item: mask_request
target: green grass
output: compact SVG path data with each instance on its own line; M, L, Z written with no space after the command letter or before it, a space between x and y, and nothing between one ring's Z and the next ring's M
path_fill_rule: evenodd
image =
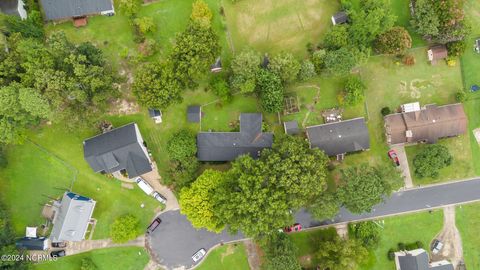
M57 261L53 261L34 265L33 269L38 270L48 270L52 269L61 270L76 270L80 269L82 259L90 257L99 270L134 270L143 269L150 259L147 253L143 248L135 247L120 247L118 248L112 248L102 249L65 257L61 258Z
M478 229L480 226L480 203L474 203L476 204L463 205L456 208L456 225L460 232L462 240L463 248L463 253L464 259L467 269L480 269L480 249L478 248L480 244L480 234L478 233Z
M204 260L196 269L201 270L222 270L226 269L231 270L249 270L250 268L248 262L246 249L244 243L239 243L235 244L231 244L218 247L211 251L208 255Z
M421 178L414 174L415 167L413 165L413 160L416 155L422 151L427 146L424 144L419 144L406 147L406 151L407 157L411 171L411 174L414 185L423 185L453 180L457 180L471 177L475 175L473 165L471 153L470 140L469 135L464 135L454 138L442 139L437 143L446 146L453 157L453 162L451 165L440 170L438 178L431 178L429 177Z
M224 0L223 5L225 9L227 25L233 41L234 47L236 52L240 51L245 48L251 47L261 52L265 52L274 53L285 50L300 56L305 56L307 52L306 47L307 43L317 44L328 28L332 25L331 20L331 16L340 9L339 1L323 0L245 0L234 3L229 0Z
M379 222L380 225L383 226L380 243L376 249L371 251L369 262L361 267L361 270L395 270L395 262L387 260L387 253L390 248L396 248L398 243L402 242L407 244L420 241L427 247L436 234L439 233L443 225L443 211L434 211L431 213L426 212L393 217L384 219L384 222Z
M159 203L152 198L148 197L138 188L131 190L122 188L120 181L95 173L84 160L82 145L83 140L98 133L94 130L81 130L69 131L65 129L63 125L54 125L31 131L28 137L78 170L77 178L73 185L73 191L98 201L92 217L98 220L95 230L94 239L108 238L110 224L119 216L129 213L139 217L142 228L146 228L151 218L155 214L155 209L161 207ZM12 212L12 220L15 231L18 235L23 235L25 226L38 226L42 224L41 213L42 205L48 202L50 197L58 198L70 185L72 174L64 165L49 154L41 151L34 144L26 142L22 145L13 146L8 149L7 156L9 164L0 174L0 193L8 207ZM139 207L142 203L146 204L144 208Z
M391 0L391 6L393 13L397 16L397 20L396 25L401 26L407 29L412 38L412 47L419 47L424 46L428 43L423 40L421 36L415 32L414 28L410 25L411 16L409 4L410 4L410 0Z
M289 235L295 247L297 248L296 255L298 257L302 267L312 267L317 264L317 262L314 255L317 250L318 244L322 241L329 240L334 238L336 234L336 230L333 228L329 228L327 229L319 229L300 232Z

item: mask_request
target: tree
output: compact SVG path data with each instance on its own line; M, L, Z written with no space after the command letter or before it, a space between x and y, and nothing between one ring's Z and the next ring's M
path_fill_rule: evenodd
M213 63L220 53L219 38L211 27L206 28L199 24L194 22L190 22L185 31L177 35L175 45L173 48L170 58L173 64L175 75L178 79L183 87L192 88L196 86L196 79L198 79L207 73L211 64Z
M351 225L351 228L356 239L362 243L366 248L375 248L378 244L380 241L381 236L379 228L379 225L378 225L371 221L367 221L365 222L361 222L354 224Z
M119 7L120 11L128 17L130 18L134 18L138 12L140 8L141 2L140 4L140 0L120 0L119 3Z
M139 233L139 223L140 225L139 219L134 216L129 214L119 217L111 224L110 231L110 237L114 243L124 243L128 241L136 238Z
M265 257L266 261L264 263L263 268L267 270L301 270L301 267L295 255L296 249L291 240L286 234L282 233L275 232L268 235L261 239L260 238L260 242L262 249L265 253Z
M403 55L405 54L407 50L411 48L412 44L412 40L409 33L404 27L397 26L390 29L378 37L375 44L375 47L378 52L382 54Z
M282 82L287 83L295 81L300 70L300 64L294 57L291 53L282 52L272 58L269 64L268 68L282 80Z
M327 51L325 50L318 50L314 52L312 56L312 63L314 64L316 72L317 73L319 74L325 67L325 60Z
M437 144L432 144L424 147L421 152L416 155L413 160L413 164L415 169L415 173L419 178L428 177L436 178L439 174L439 170L452 164L453 158L449 151L447 147Z
M341 203L349 210L354 213L369 212L373 206L383 201L384 196L389 195L396 188L398 184L402 182L400 174L394 168L389 166L384 168L380 168L368 166L368 164L363 164L342 170L342 180L343 184L337 190L338 197Z
M168 62L157 62L155 63L148 63L140 68L135 75L135 79L132 88L134 93L142 105L152 108L159 108L164 109L173 104L182 102L181 92L182 90L173 69L172 63Z
M353 68L357 65L357 57L353 50L345 47L341 48L341 49L333 51L327 51L323 59L324 65L326 70L335 75L339 76L349 74Z
M86 257L81 260L81 265L80 270L95 270L99 268L94 264L93 260L89 257Z
M5 25L6 34L10 35L14 33L19 33L25 38L32 38L42 40L45 36L43 25L43 20L41 15L39 11L33 10L29 12L28 17L24 20L17 16L12 16L14 15L9 16L0 14L0 25Z
M245 94L251 93L255 90L256 84L256 78L257 74L260 69L260 58L259 54L252 50L246 50L235 56L231 63L232 75L232 88Z
M334 193L327 192L320 196L310 205L308 210L312 214L315 219L319 220L330 219L334 217L338 213L339 209L339 203L337 198Z
M261 103L262 107L266 112L273 113L279 112L283 110L284 102L284 89L280 79L277 75L269 71L262 69L258 71L257 78L257 85L259 94L261 98Z
M359 103L364 99L364 92L366 89L366 87L359 76L350 76L347 80L345 85L344 94L344 99L343 99L345 104L351 106L357 105Z
M415 3L415 11L412 18L411 24L415 29L417 33L425 37L431 37L438 36L439 33L440 21L437 15L436 15L434 7L432 1L428 0L417 0Z
M187 157L182 160L170 160L170 167L167 171L170 179L169 180L177 190L181 190L182 187L186 186L195 180L199 166L199 162L195 156L190 156L192 157Z
M213 15L207 3L206 3L202 0L197 0L193 2L192 7L192 12L190 17L192 21L201 25L204 27L210 27Z
M167 150L169 155L171 159L180 160L185 160L185 158L195 156L197 150L196 145L196 138L195 134L188 130L184 129L175 133L169 140L167 144Z
M137 28L138 26L138 30L144 35L150 32L155 32L156 30L156 25L151 17L142 17L134 19L134 23Z
M185 215L195 228L205 228L210 231L218 233L224 229L224 225L222 221L215 212L214 205L214 195L215 193L222 183L223 179L223 174L218 171L207 169L197 179L191 186L182 188L179 201L180 205L181 213Z
M213 75L210 81L210 88L214 93L223 103L229 103L232 99L233 97L229 86L227 82L224 78L223 76L216 74L214 75Z
M246 235L252 237L268 233L293 223L293 218L290 211L294 211L303 206L307 206L316 198L326 191L326 166L328 159L323 152L317 149L310 149L308 143L300 138L284 135L276 138L272 149L263 149L259 160L255 160L249 156L240 157L232 163L232 167L225 175L225 180L222 186L215 195L218 214L232 232L240 230Z
M447 43L447 45L448 55L452 57L453 56L460 56L465 52L467 45L465 41L463 40L459 40L461 41L455 41Z
M344 24L342 25L336 25L327 32L323 40L323 46L329 50L337 50L343 47L347 47L349 42L348 25Z
M298 79L301 81L306 81L316 76L317 74L315 69L315 65L309 60L303 60L301 64L300 70L298 75Z
M353 240L343 240L336 236L333 240L327 241L320 241L317 251L316 256L319 262L318 269L325 270L342 270L346 269L353 270L359 269L359 265L363 263L367 259L368 251L361 245L357 241Z

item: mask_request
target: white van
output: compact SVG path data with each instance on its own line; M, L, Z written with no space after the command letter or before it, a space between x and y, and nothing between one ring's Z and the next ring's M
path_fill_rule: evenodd
M150 195L152 194L154 190L153 189L145 180L140 177L137 177L135 181L140 188L141 189L148 195Z

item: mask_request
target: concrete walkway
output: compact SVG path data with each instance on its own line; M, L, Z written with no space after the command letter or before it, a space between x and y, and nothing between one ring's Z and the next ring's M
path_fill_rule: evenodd
M127 247L132 246L145 247L145 236L141 236L137 238L126 243L119 244L111 242L111 239L91 240L86 240L78 242L68 242L66 250L67 255L72 255L76 254L90 251L95 249L99 249L117 247Z
M395 145L397 146L392 146L391 149L395 150L399 159L400 164L399 168L401 171L404 179L405 185L404 187L407 189L414 187L413 183L407 157L404 145Z

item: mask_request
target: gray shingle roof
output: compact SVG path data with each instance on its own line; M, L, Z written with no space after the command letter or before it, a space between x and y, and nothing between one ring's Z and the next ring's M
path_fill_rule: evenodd
M370 147L369 133L363 117L349 120L308 127L306 128L307 136L310 142L311 147L315 147L321 149L329 156L333 156L350 152L354 152L369 149Z
M287 121L289 122L284 122L284 129L286 134L292 135L299 134L300 132L297 121Z
M196 105L192 106L189 106L187 109L187 120L190 122L196 123L200 122L201 118L201 107Z
M240 132L200 132L197 136L197 156L200 161L231 161L241 155L248 154L255 158L258 157L260 151L265 148L270 148L273 143L273 133L262 133L262 115L259 113L242 113L240 116Z
M424 252L417 255L416 256L409 253L408 253L403 256L398 256L399 265L401 270L429 270L429 258L427 253L425 252Z
M332 16L332 22L334 25L339 24L346 23L348 20L348 16L345 11L340 11Z
M48 239L44 237L25 237L21 238L16 241L16 245L17 249L34 250L46 250L48 247Z
M105 11L113 11L114 9L112 2L112 0L40 0L43 9L47 20L55 20L75 17L88 15L99 14Z
M18 9L18 0L0 0L0 11L5 14L11 15L15 15L19 16Z
M96 202L89 198L70 192L65 192L56 212L53 222L54 223L50 238L52 242L73 241L80 241L84 239Z
M133 178L139 176L152 170L149 158L142 145L143 141L137 126L134 122L122 127L114 129L108 132L91 138L84 141L84 157L91 167L96 172L112 173L122 170L126 170L129 178Z

